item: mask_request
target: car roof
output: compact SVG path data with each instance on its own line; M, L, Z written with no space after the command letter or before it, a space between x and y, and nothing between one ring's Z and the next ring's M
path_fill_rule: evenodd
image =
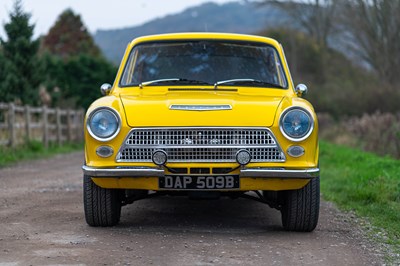
M270 44L278 48L281 45L276 40L271 38L253 35L242 34L226 33L220 33L198 32L188 32L186 33L173 33L153 35L149 35L140 37L133 39L130 45L135 45L139 43L145 42L160 41L185 40L220 40L241 41L260 42Z

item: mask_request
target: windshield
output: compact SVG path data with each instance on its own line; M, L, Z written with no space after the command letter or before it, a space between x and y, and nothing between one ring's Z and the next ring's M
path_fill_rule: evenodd
M279 56L273 47L265 44L255 43L241 43L210 41L188 41L186 42L168 42L140 44L133 49L124 70L120 84L122 86L135 86L146 82L153 85L163 85L167 82L181 85L206 84L214 85L218 82L224 83L224 86L247 86L246 82L224 82L224 81L245 79L248 80L257 80L251 86L283 88L287 88L287 83ZM265 85L270 83L272 86Z

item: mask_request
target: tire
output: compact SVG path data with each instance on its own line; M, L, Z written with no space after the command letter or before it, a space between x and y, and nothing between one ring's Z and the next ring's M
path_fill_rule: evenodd
M84 206L85 218L88 225L97 227L98 226L106 227L107 226L113 226L119 223L121 212L121 201L119 195L119 191L115 189L105 189L98 186L92 181L91 177L84 175L83 187L84 193Z
M320 196L320 181L319 177L312 179L306 186L297 190L283 191L283 203L281 211L282 217L282 222L284 229L290 231L305 232L309 232L313 231L316 227L318 223L319 214Z

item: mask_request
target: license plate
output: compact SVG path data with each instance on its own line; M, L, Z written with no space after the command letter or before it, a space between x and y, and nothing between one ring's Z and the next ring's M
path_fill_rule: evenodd
M239 189L239 176L235 175L211 176L174 176L173 175L169 176L159 177L159 189L170 189L174 190L178 189L187 190L212 190L235 189Z

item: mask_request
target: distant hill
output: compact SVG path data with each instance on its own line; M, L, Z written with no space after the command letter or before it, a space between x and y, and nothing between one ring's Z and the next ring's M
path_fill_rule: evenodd
M275 7L269 6L260 7L253 3L241 2L232 2L220 5L212 2L189 8L180 13L166 16L162 18L156 19L139 26L120 29L108 30L98 30L94 36L95 41L108 59L115 63L119 63L122 57L126 46L133 38L144 35L165 33L178 32L219 32L242 33L254 33L264 29L277 26L285 22L287 15Z

